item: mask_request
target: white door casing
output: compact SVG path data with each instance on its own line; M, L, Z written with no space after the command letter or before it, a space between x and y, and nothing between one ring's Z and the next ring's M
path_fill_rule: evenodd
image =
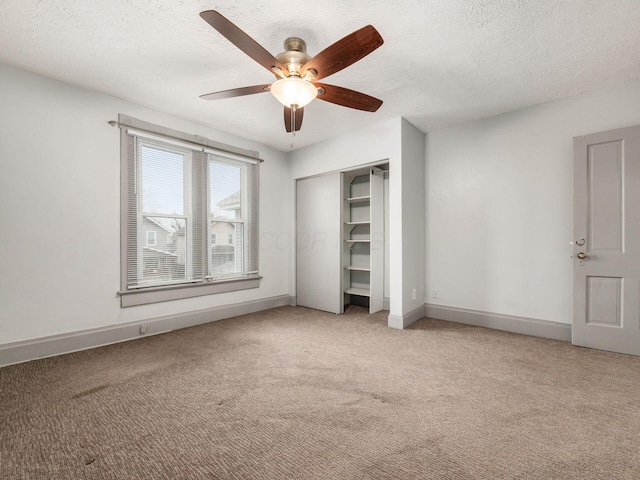
M581 346L636 355L640 355L640 126L574 137L574 178L573 311L572 344Z
M383 310L384 306L384 224L385 220L384 215L384 175L370 171L370 235L371 241L370 246L370 314Z

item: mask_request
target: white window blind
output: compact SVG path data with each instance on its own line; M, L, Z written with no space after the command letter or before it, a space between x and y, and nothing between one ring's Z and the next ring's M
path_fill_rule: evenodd
M126 149L127 160L126 231L126 281L125 290L129 291L176 285L201 284L249 276L258 272L258 162L251 159L243 160L239 155L225 155L218 151L154 134L147 134L130 129L122 129L122 136Z

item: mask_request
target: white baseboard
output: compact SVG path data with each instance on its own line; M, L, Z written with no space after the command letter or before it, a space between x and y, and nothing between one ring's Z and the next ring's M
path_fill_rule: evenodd
M389 311L390 309L390 298L388 297L384 297L383 300L383 310L385 310Z
M240 315L248 314L281 306L289 305L290 298L287 294L268 298L216 307L178 314L159 317L105 327L17 342L0 345L0 367L23 362L39 358L48 357L130 340L215 321ZM146 334L140 334L141 327L146 327Z
M501 330L521 334L571 342L571 325L565 323L522 317L499 314L441 305L425 304L424 309L424 316L429 318L438 319Z
M288 296L289 302L288 304L291 306L297 306L297 297L295 296Z
M286 305L296 305L296 296L281 295L273 297L178 314L141 320L128 323L0 345L0 367L44 357L59 355L139 338L246 314ZM439 319L563 341L571 341L571 324L536 319L505 315L441 305L426 304L403 316L388 315L388 327L402 329L425 317ZM145 334L140 334L140 329L145 325L147 330Z
M400 316L398 315L389 314L388 319L388 324L389 328L402 329L406 328L420 319L424 318L424 308L425 307L421 306L416 309L412 311L405 315Z

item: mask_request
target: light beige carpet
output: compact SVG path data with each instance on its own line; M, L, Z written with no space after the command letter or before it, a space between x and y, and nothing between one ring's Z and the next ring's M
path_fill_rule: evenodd
M296 307L285 307L144 339L0 369L0 479L554 479L640 479L640 358L572 347L566 343L426 319L403 332L386 328L386 312L369 316L358 306L339 316Z

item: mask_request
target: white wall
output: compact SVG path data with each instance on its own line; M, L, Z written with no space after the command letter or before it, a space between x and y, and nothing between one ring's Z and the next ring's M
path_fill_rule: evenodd
M366 128L351 132L327 141L294 151L290 154L291 168L291 184L297 179L328 172L343 170L368 163L388 160L390 165L389 180L389 207L390 251L389 274L391 279L389 292L391 313L402 316L402 225L401 221L402 211L402 193L401 174L402 170L401 141L402 118L396 118ZM295 249L292 249L291 256L290 283L290 295L295 295ZM291 193L291 202L295 203L294 192ZM295 231L292 214L291 231Z
M282 180L290 177L286 154L255 143L109 96L93 92L0 64L0 220L0 344L99 327L286 294L288 289L289 246L284 242L277 245L276 238L288 238L292 212L290 185ZM260 288L250 290L122 309L116 294L120 287L120 212L119 129L108 126L107 121L117 119L118 112L157 124L239 147L259 151L265 162L261 165L260 198L260 273L264 276Z
M403 317L415 310L420 310L424 302L424 146L424 134L402 118L397 118L369 127L348 133L336 138L292 152L290 156L292 180L331 171L343 170L367 163L389 160L388 200L388 239L389 252L387 266L390 280L384 294L390 296L390 308L389 325L400 329L405 325ZM290 294L295 296L295 250L291 251ZM414 287L417 293L415 299L411 298ZM292 193L291 202L295 201Z
M291 173L293 179L297 179L333 171L338 171L380 161L380 164L387 159L399 157L401 147L400 140L401 118L395 118L368 127L347 133L324 142L296 150L290 153Z
M424 285L425 273L424 269L425 253L425 191L424 186L425 164L425 138L424 134L403 118L402 123L402 160L403 166L402 185L403 217L402 223L403 253L402 259L403 265L403 297L404 313L414 311L424 305ZM415 299L412 293L415 289Z
M0 64L0 219L0 344L105 326L285 294L295 295L293 232L294 179L389 159L391 311L400 316L412 310L411 288L422 288L411 269L421 252L402 255L415 249L403 237L420 238L419 223L403 213L402 203L415 203L426 188L425 283L428 303L571 323L572 159L572 136L640 124L640 80L435 132L427 135L425 185L407 171L420 172L420 164L412 160L418 150L411 146L421 134L398 118L287 154L137 105ZM119 113L259 152L265 160L261 170L261 236L260 271L264 276L260 289L122 309L116 294L119 287L119 131L106 124ZM432 298L432 289L439 289L439 299Z
M585 134L640 124L640 79L615 86L427 134L426 143L426 273L427 303L568 323L572 321L572 263L569 243L572 239L572 137ZM433 288L438 290L440 298L433 298Z
M388 172L384 174L383 190L384 200L384 276L384 287L383 294L387 302L390 297L390 252L389 243L390 245L389 211L389 174Z

